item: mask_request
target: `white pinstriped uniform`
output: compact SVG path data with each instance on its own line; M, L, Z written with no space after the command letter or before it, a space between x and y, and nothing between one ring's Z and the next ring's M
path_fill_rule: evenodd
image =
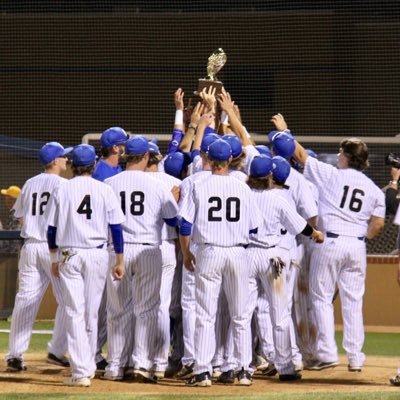
M297 235L297 260L300 267L298 272L297 281L294 287L294 312L298 346L302 354L303 358L306 362L312 361L315 357L316 325L313 317L311 299L309 293L309 277L311 253L314 246L319 246L310 238L301 235ZM311 189L315 202L318 207L319 199L318 188L312 182L307 181Z
M55 189L66 180L56 174L50 173L42 173L26 181L14 206L15 218L23 218L23 223L21 235L26 241L21 250L19 262L19 288L16 298L12 316L9 340L9 353L6 358L17 358L21 359L28 348L33 326L40 303L50 281L52 283L53 291L58 305L55 320L54 331L52 339L48 344L48 351L60 358L67 352L65 325L65 309L63 305L59 281L51 273L51 264L47 241L47 227L44 214L49 199Z
M192 192L184 199L181 205L179 215L186 220L193 224L192 237L193 242L197 244L195 280L196 290L196 324L195 355L196 361L194 373L212 372L211 362L215 352L215 321L216 311L221 284L227 298L231 320L234 345L234 355L235 361L233 365L224 364L222 370L234 369L238 367L248 370L251 359L251 339L249 334L250 330L245 326L243 318L248 294L248 270L244 267L247 263L247 256L243 245L248 243L250 230L256 228L261 218L257 206L253 201L252 194L249 188L238 180L229 176L221 176L212 174L208 179L193 182Z
M318 210L316 202L315 204L313 193L309 184L303 175L291 167L289 175L284 184L289 187L286 193L294 204L297 211L305 220L318 215ZM287 278L288 282L287 288L289 295L289 308L292 315L294 315L293 310L293 294L297 279L298 269L297 244L294 236L287 232L282 241L281 246L287 249L290 254L290 259ZM302 357L299 349L297 345L295 325L292 316L291 333L293 360L296 365L300 365L302 362Z
M113 282L110 277L107 281L108 315L108 336L109 346L107 371L112 375L121 376L127 360L121 358L126 342L126 332L132 327L132 308L135 320L134 342L132 360L136 369L143 368L150 371L153 367L156 348L156 339L160 337L157 324L160 305L160 292L162 267L161 244L161 232L165 219L175 218L177 211L177 205L168 187L162 184L148 173L141 171L127 170L105 181L121 199L121 205L126 215L126 220L123 225L125 248L125 257L126 273L121 282Z
M285 227L291 235L296 235L306 227L306 221L297 213L293 204L286 200L285 189L272 189L267 191L253 190L254 196L263 217L262 223L259 227L257 235L251 235L252 240L248 250L251 261L250 274L250 299L247 311L247 318L250 319L255 308L258 294L257 279L260 281L269 303L271 320L273 328L273 339L275 346L275 353L274 362L278 372L282 374L293 374L294 370L292 360L290 330L291 317L288 305L289 301L287 289L286 272L288 265L284 269L282 275L277 277L272 265L266 261L275 257L282 258L285 251L280 247L281 237L281 226Z
M196 310L195 287L195 274L183 267L182 274L182 292L181 296L182 318L183 330L184 350L184 354L182 358L182 365L188 365L194 363L195 359L194 341L195 337ZM194 181L205 179L211 175L211 170L202 170L195 174L189 176L182 181L180 188L180 196L179 205L181 206L186 197L191 194ZM196 250L197 246L191 241L191 251L196 257Z
M314 314L318 328L317 343L317 358L323 362L337 361L338 357L336 343L334 337L334 324L332 300L337 282L341 299L344 328L343 346L348 356L349 365L362 367L366 357L361 351L364 340L364 334L362 310L362 302L365 286L366 262L366 248L364 240L357 239L366 237L369 219L373 216L385 218L385 201L383 192L367 177L363 173L351 168L338 169L308 156L305 166L304 175L318 187L320 198L320 209L319 224L324 232L330 232L340 236L336 238L326 237L324 244L314 248L311 258L310 281L311 300L314 307Z
M254 145L247 145L243 147L244 153L245 151L246 157L244 163L244 173L247 175L251 174L250 173L250 169L251 163L254 157L260 155L259 151L258 151Z
M109 224L121 224L125 219L117 199L110 187L88 176L77 176L64 184L55 192L50 201L48 208L47 224L57 227L56 242L59 248L67 250L71 256L66 262L60 263L60 280L67 313L67 337L73 378L79 378L91 376L96 370L95 356L97 345L98 312L105 283L108 268L109 256L106 246L108 238Z
M168 364L168 353L171 339L170 336L170 315L169 311L171 302L171 294L175 270L177 265L176 252L176 241L178 237L176 229L164 223L161 234L162 242L161 246L162 264L162 270L160 294L160 305L158 319L158 327L157 331L159 336L156 339L156 350L154 362L156 371L165 371ZM174 177L163 172L148 172L150 176L160 181L171 190L175 186L180 186L181 180Z

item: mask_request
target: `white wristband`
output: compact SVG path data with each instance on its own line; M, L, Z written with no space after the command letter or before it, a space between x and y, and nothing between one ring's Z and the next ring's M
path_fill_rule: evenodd
M52 265L53 263L57 263L59 262L58 251L58 250L54 252L50 252L50 258Z
M176 110L175 117L175 125L183 125L183 110Z
M226 114L224 110L223 112L222 110L220 119L222 124L225 125L229 125L229 118L227 114Z

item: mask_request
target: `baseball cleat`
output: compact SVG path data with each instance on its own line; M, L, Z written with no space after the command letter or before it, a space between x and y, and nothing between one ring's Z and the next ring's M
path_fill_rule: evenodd
M297 373L291 374L283 374L279 375L279 380L285 382L300 380L302 377L302 375L301 374L296 372Z
M215 380L219 378L222 374L222 372L220 366L217 366L213 367L212 379Z
M262 374L266 376L275 376L277 373L277 371L274 364L273 363L269 363L268 367L262 371Z
M46 362L48 363L66 368L71 366L70 365L69 361L65 356L59 357L58 357L52 353L48 353Z
M335 361L336 362L318 362L313 365L307 366L307 370L315 371L319 371L324 369L331 368L335 367L339 365L339 362Z
M362 370L362 366L353 366L349 364L348 367L348 371L351 372L361 372Z
M165 371L154 371L154 377L158 380L163 379L165 376Z
M187 386L196 387L210 387L212 384L210 375L207 371L203 373L195 375L185 383Z
M140 369L134 369L133 374L134 379L136 382L147 383L157 383L157 379L155 377L153 373L143 368L138 368Z
M89 378L85 377L79 378L68 377L64 379L64 384L67 386L85 387L89 387L91 385L91 381Z
M235 380L235 374L233 370L229 370L225 372L222 372L221 374L217 380L218 383L229 384L233 384Z
M261 371L262 372L268 368L270 364L265 358L257 354L255 363L257 371Z
M249 371L242 369L238 374L238 384L242 386L250 386L252 383L252 377Z
M23 360L18 358L12 358L7 360L7 367L6 371L9 372L17 372L24 371L27 369L23 362Z
M108 362L103 358L102 360L96 363L96 373L101 373L105 372L106 367L108 366Z
M304 366L302 362L301 361L294 364L294 369L296 373L301 372L304 368Z
M391 377L390 380L389 379L391 385L396 386L400 386L400 376L398 375Z
M176 375L176 378L179 379L188 379L192 377L193 377L193 373L194 363L193 363L189 365L184 365L181 369Z
M123 377L119 375L113 375L111 372L107 371L101 376L100 375L100 379L104 380L115 381L119 381L123 380Z

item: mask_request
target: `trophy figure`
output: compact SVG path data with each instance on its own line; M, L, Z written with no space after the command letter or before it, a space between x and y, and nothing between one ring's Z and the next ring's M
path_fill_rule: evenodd
M216 75L222 68L225 64L227 60L226 54L222 48L219 48L210 55L208 59L207 70L207 78L198 80L198 88L197 95L205 88L207 89L211 86L216 88L216 95L222 91L223 85L221 81L216 80Z

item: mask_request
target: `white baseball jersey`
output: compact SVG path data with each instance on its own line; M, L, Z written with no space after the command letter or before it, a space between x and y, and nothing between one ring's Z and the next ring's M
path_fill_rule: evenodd
M289 176L286 180L285 185L288 186L288 190L296 206L297 211L303 218L307 220L310 218L318 215L318 211L317 204L315 201L313 193L309 184L304 176L293 168L291 167Z
M156 245L161 244L161 231L164 223L163 219L167 219L174 218L177 213L177 204L169 189L158 180L154 179L150 174L143 171L127 170L119 174L106 180L105 183L110 185L115 194L119 196L121 203L121 207L126 216L126 220L123 226L125 243L144 243Z
M244 172L237 170L229 170L228 172L229 176L231 176L243 182L244 183L246 183L248 177L247 176Z
M272 189L270 190L253 190L254 199L258 206L263 218L259 225L257 234L251 234L251 243L261 247L271 247L279 244L281 240L281 225L291 234L295 235L301 232L305 227L307 223L296 211L295 207L285 197L283 193L286 189Z
M366 236L368 227L369 219L373 216L385 218L385 200L384 193L363 173L352 168L339 169L308 156L305 166L304 174L306 178L315 184L319 190L320 202L320 220L322 229L340 235L358 237Z
M191 173L193 175L203 170L203 161L200 155L198 153L193 159L191 165L192 166Z
M164 172L157 171L159 172L148 172L152 178L159 180L161 182L171 191L174 186L179 187L182 181ZM167 225L168 224L164 223L162 230L161 236L162 240L170 240L177 239L178 236L175 228Z
M193 185L194 180L201 180L206 178L211 175L211 170L202 170L195 174L189 176L183 180L180 186L180 194L179 205L181 205L187 195L191 193Z
M396 213L395 218L394 217L393 223L397 225L400 225L400 204L399 206Z
M26 239L34 239L40 241L47 241L47 227L45 215L45 210L47 205L54 190L61 184L67 181L67 180L53 173L42 173L26 181L23 187L20 195L14 205L15 215L16 218L23 218L23 224L21 232L21 236Z
M56 242L59 247L86 248L95 248L107 242L108 236L109 224L119 224L125 222L125 217L121 210L119 201L110 187L88 176L77 176L61 185L51 198L46 211L48 225L57 227Z
M253 199L252 193L248 186L233 177L213 174L206 179L199 181L194 181L191 192L182 202L179 213L180 217L193 224L192 239L196 244L208 244L217 246L228 247L246 244L249 242L249 231L258 227L261 220L261 216L257 206Z

